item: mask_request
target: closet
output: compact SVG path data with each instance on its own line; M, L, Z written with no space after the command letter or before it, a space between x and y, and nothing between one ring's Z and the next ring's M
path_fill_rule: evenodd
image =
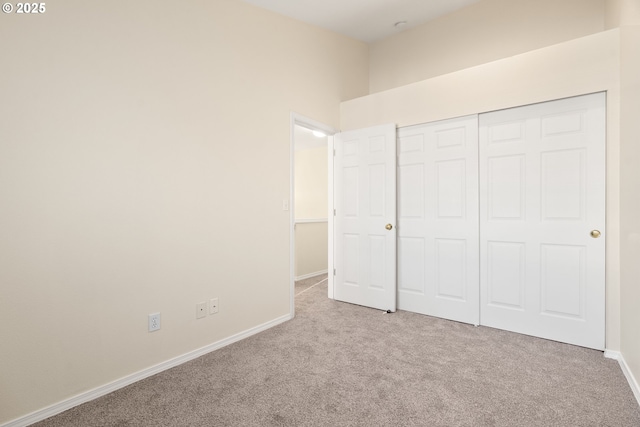
M396 129L383 126L336 136L335 177L336 268L334 286L336 299L389 310L400 309L478 325L488 326L597 349L604 349L605 149L605 93L599 93Z

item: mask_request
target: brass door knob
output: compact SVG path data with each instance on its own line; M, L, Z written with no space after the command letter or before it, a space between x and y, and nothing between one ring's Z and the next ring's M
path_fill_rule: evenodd
M388 230L392 230L393 227L392 224L388 224L384 227Z
M599 230L592 230L590 233L590 234L592 238L596 238L600 237L601 233Z

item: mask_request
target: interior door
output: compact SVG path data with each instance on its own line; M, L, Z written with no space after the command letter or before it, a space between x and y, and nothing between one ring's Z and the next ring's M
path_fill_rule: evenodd
M479 261L478 184L478 116L474 115L398 129L398 308L405 310L472 324L479 325Z
M489 113L480 115L480 180L481 324L507 330L597 349L604 349L605 339L605 94L595 94Z
M396 311L396 126L391 124L336 134L334 141L335 154L334 165L334 224L335 230L334 299L342 301L384 310Z

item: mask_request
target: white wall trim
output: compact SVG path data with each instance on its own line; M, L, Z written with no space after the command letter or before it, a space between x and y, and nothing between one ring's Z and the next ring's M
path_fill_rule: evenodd
M625 360L621 352L609 350L605 350L604 356L607 358L617 360L620 366L622 371L625 376L634 395L639 405L640 405L640 386L637 380L632 373Z
M314 272L296 277L295 280L297 281L306 279L318 276L323 274L327 274L328 272L329 271L325 269L325 270Z
M88 391L82 393L57 403L1 425L0 427L25 427L97 398L105 395L141 380L177 366L221 348L261 332L292 319L292 315L288 314L244 331L203 347L168 360Z
M605 350L604 353L604 357L607 358L617 360L619 360L621 356L621 353L618 351L609 350Z
M297 224L318 223L324 223L328 222L328 218L320 218L316 219L296 219L295 222Z

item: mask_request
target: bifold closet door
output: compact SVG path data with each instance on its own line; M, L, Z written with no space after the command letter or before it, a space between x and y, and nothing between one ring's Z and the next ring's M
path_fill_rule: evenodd
M478 121L476 115L398 129L398 308L405 310L473 324L479 323L478 181Z
M480 115L480 184L481 324L502 329L597 349L604 349L605 316L605 95L601 93L505 110Z

